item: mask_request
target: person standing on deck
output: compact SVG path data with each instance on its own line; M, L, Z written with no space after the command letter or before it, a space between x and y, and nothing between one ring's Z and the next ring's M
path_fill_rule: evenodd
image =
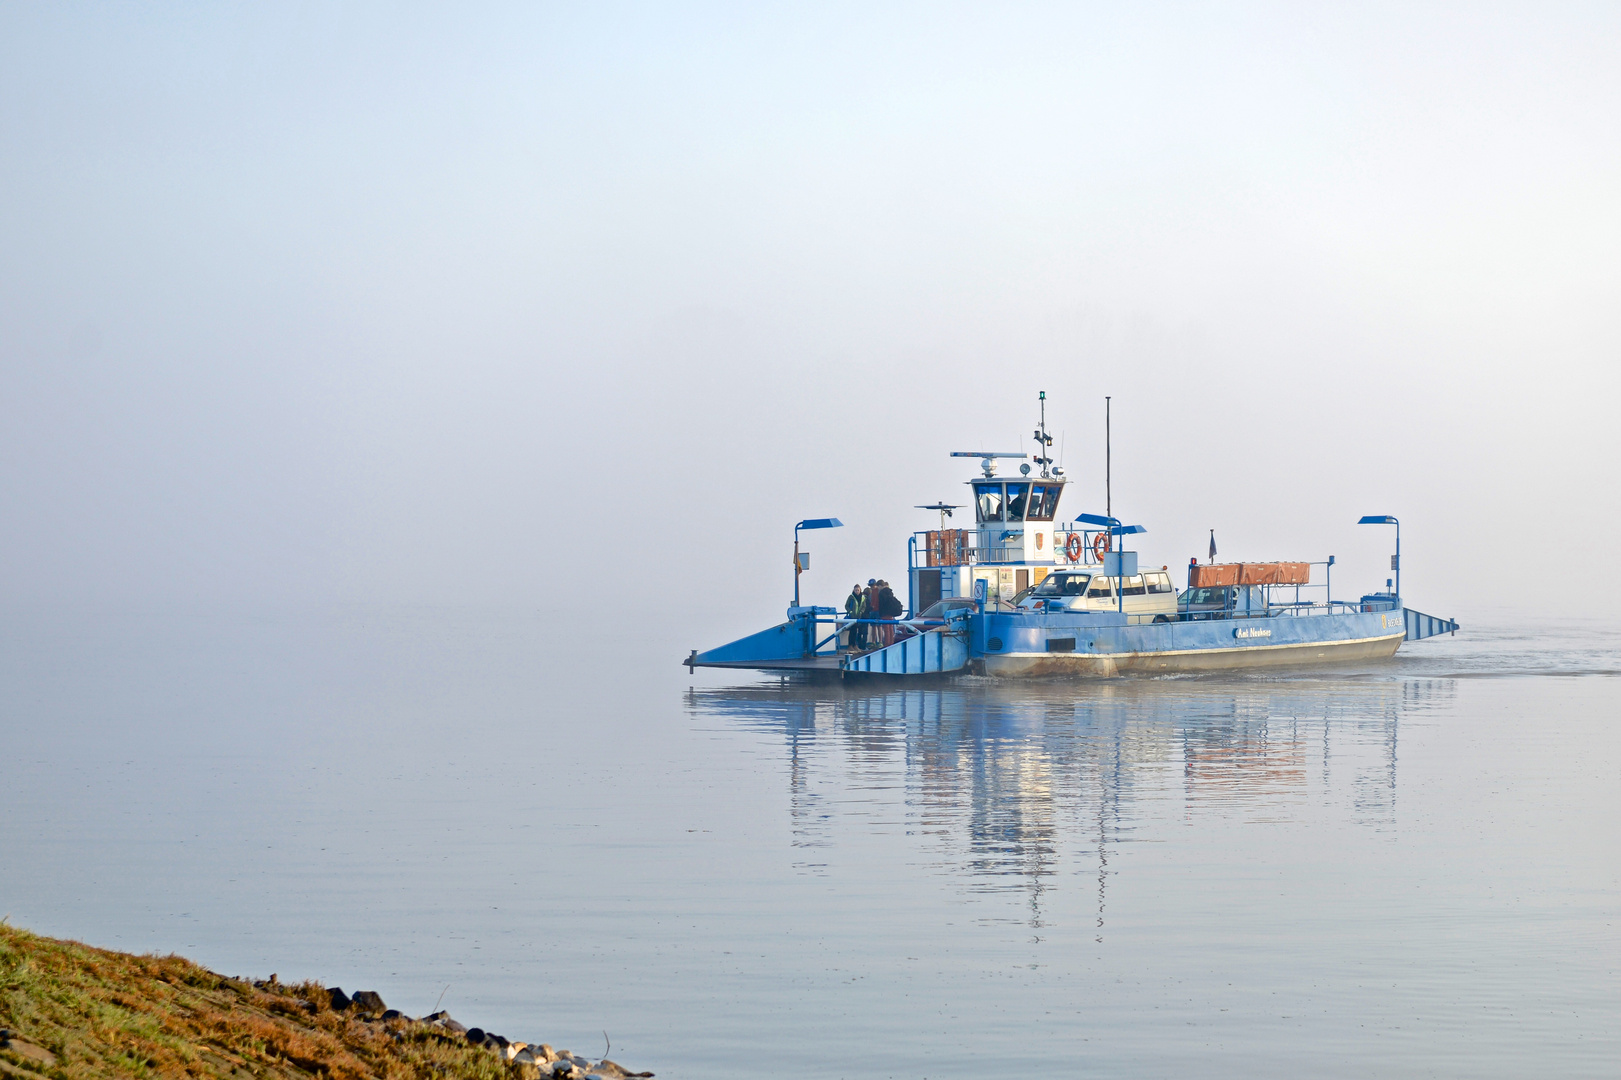
M863 618L866 604L865 596L859 583L852 586L852 592L845 602L844 609L848 618L854 620ZM866 626L855 622L849 628L848 643L852 649L866 650Z
M879 584L880 588L878 606L878 615L887 621L882 628L884 645L891 645L895 642L897 629L893 621L903 614L904 608L889 586L887 582L880 580Z

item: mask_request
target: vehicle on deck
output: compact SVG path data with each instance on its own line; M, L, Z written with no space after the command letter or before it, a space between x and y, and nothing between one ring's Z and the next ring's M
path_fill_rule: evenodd
M1185 590L1177 599L1177 609L1184 620L1206 620L1214 618L1245 617L1252 613L1265 613L1269 608L1263 585L1235 586L1229 585L1196 587Z
M915 617L919 620L944 620L952 613L968 611L976 608L976 602L971 598L955 598L938 601Z
M1178 610L1175 589L1168 572L1164 570L1128 575L1122 578L1075 570L1060 570L1050 574L1030 590L1019 605L1021 609L1035 611L1100 611L1119 610L1129 615L1164 616L1157 621L1166 621L1176 616ZM1118 600L1116 594L1116 588L1121 590Z

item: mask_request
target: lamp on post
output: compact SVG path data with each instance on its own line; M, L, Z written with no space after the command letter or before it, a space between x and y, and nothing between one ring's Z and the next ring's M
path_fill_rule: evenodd
M1123 551L1123 541L1115 541L1115 537L1145 533L1146 529L1139 525L1125 525L1112 516L1084 513L1076 517L1076 522L1100 526L1104 529L1109 537L1109 547L1103 559L1103 574L1114 579L1113 589L1117 600L1117 610L1123 614L1123 600L1126 577L1136 575L1136 554Z
M1396 548L1391 564L1395 577L1395 597L1399 601L1401 595L1400 588L1400 534L1399 521L1396 517L1388 515L1368 515L1359 519L1358 524L1388 524L1396 526Z
M809 553L802 555L799 550L799 530L820 529L842 527L842 523L838 518L804 519L794 526L794 607L800 607L799 575L809 567Z

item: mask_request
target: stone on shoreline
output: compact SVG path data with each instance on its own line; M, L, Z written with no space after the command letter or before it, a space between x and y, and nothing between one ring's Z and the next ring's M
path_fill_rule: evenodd
M357 992L351 997L351 1004L360 1011L367 1013L380 1014L387 1011L387 1006L379 994L374 991L365 990Z
M441 1011L422 1018L422 1022L435 1026L453 1034L466 1035L468 1028L451 1018L447 1012Z
M519 1040L511 1040L480 1028L467 1028L442 1010L413 1021L396 1010L383 1008L383 999L375 991L358 991L351 998L340 988L334 987L329 990L333 1010L341 1012L350 1009L372 1015L372 1020L393 1021L414 1022L437 1028L451 1036L461 1035L468 1045L488 1049L500 1057L510 1068L515 1080L641 1080L655 1076L652 1072L631 1072L609 1059L594 1061L566 1050L557 1050L548 1044L532 1044Z

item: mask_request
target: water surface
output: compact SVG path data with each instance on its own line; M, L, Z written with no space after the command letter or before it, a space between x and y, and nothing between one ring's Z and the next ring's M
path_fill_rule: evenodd
M1102 1076L1612 1075L1621 1054L1621 731L1621 633L1595 622L1471 627L1460 637L1408 645L1393 663L1322 673L1006 685L977 679L921 688L812 685L678 668L686 643L647 639L605 658L555 634L538 613L392 611L244 616L11 614L0 631L0 911L33 930L130 950L180 951L220 971L374 988L407 1012L443 1005L466 1022L599 1054L606 1028L617 1059L670 1076L948 1076L1041 1069Z

